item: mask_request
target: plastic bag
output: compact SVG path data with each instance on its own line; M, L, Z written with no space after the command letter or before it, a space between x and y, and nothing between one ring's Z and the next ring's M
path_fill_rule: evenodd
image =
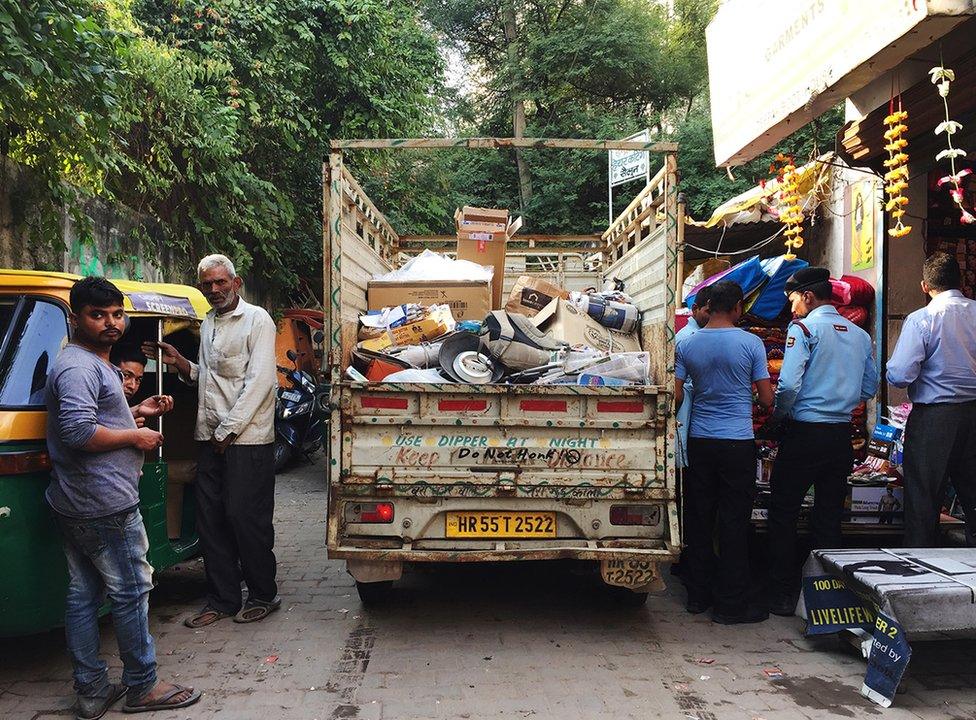
M388 375L383 381L387 383L452 383L453 381L444 377L437 369L407 369Z
M421 254L411 259L400 268L385 274L373 276L376 281L424 281L475 280L479 281L490 280L495 276L493 267L481 265L467 260L456 260L426 248Z

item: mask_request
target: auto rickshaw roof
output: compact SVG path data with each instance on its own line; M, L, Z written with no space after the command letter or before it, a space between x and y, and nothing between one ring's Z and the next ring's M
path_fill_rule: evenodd
M118 279L109 279L125 296L125 310L135 317L184 317L202 320L210 309L210 305L199 290L191 286L169 283L149 283L138 281ZM74 274L50 271L0 269L0 292L7 293L11 291L55 295L66 302L72 285L82 277Z

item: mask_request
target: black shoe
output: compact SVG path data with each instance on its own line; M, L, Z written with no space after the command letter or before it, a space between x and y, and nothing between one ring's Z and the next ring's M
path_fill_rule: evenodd
M707 611L711 607L712 603L709 599L689 598L686 603L686 611L691 614L701 614Z
M795 611L797 604L797 600L790 596L779 596L770 601L769 606L769 612L778 616L791 617L795 615Z
M78 696L74 708L76 720L98 720L104 716L112 706L126 694L129 689L123 684L109 683L102 696L90 698Z
M725 625L758 623L767 620L769 615L768 611L764 608L756 606L749 606L737 612L724 612L713 609L712 616L712 621L716 623Z

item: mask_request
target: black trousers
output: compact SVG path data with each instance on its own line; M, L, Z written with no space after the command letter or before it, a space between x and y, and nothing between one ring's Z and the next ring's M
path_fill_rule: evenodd
M234 614L242 605L241 580L246 581L250 599L270 601L277 595L273 518L275 477L274 472L273 445L231 445L221 454L216 453L209 442L199 442L196 494L197 508L196 523L201 542L208 586L208 604L219 611Z
M751 514L755 495L756 449L754 440L732 440L689 438L688 444L689 460L683 489L685 548L682 558L682 576L691 599L712 599L717 612L740 613L745 608L750 587L748 541L751 530ZM718 558L714 552L714 537L717 524L718 535Z
M814 487L814 506L811 521L812 542L815 549L843 547L841 526L848 487L847 481L853 467L853 452L851 442L851 427L849 423L808 423L791 421L780 444L770 480L771 492L768 522L769 562L769 588L772 595L792 595L798 589L801 567L796 556L797 526L803 499L810 487Z
M905 489L905 547L936 547L939 542L939 517L949 481L953 484L965 513L969 539L973 538L976 531L976 402L959 403L914 404L906 426L903 464Z

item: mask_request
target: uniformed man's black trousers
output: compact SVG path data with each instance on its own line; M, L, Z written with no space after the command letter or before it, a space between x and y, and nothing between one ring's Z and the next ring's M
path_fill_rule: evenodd
M775 599L791 596L798 590L801 562L796 556L797 525L803 500L810 487L814 486L814 505L810 523L813 548L838 548L843 546L841 526L848 487L847 480L852 470L853 460L850 423L810 423L791 421L779 446L771 477L771 494L768 523L769 560L770 566L769 579L770 593Z
M684 539L685 549L682 555L682 575L691 601L706 603L712 599L716 612L735 615L746 611L750 587L748 540L751 529L751 514L756 491L756 449L754 440L705 439L691 437L688 442L689 464L685 471L683 490ZM718 559L713 550L717 524Z

